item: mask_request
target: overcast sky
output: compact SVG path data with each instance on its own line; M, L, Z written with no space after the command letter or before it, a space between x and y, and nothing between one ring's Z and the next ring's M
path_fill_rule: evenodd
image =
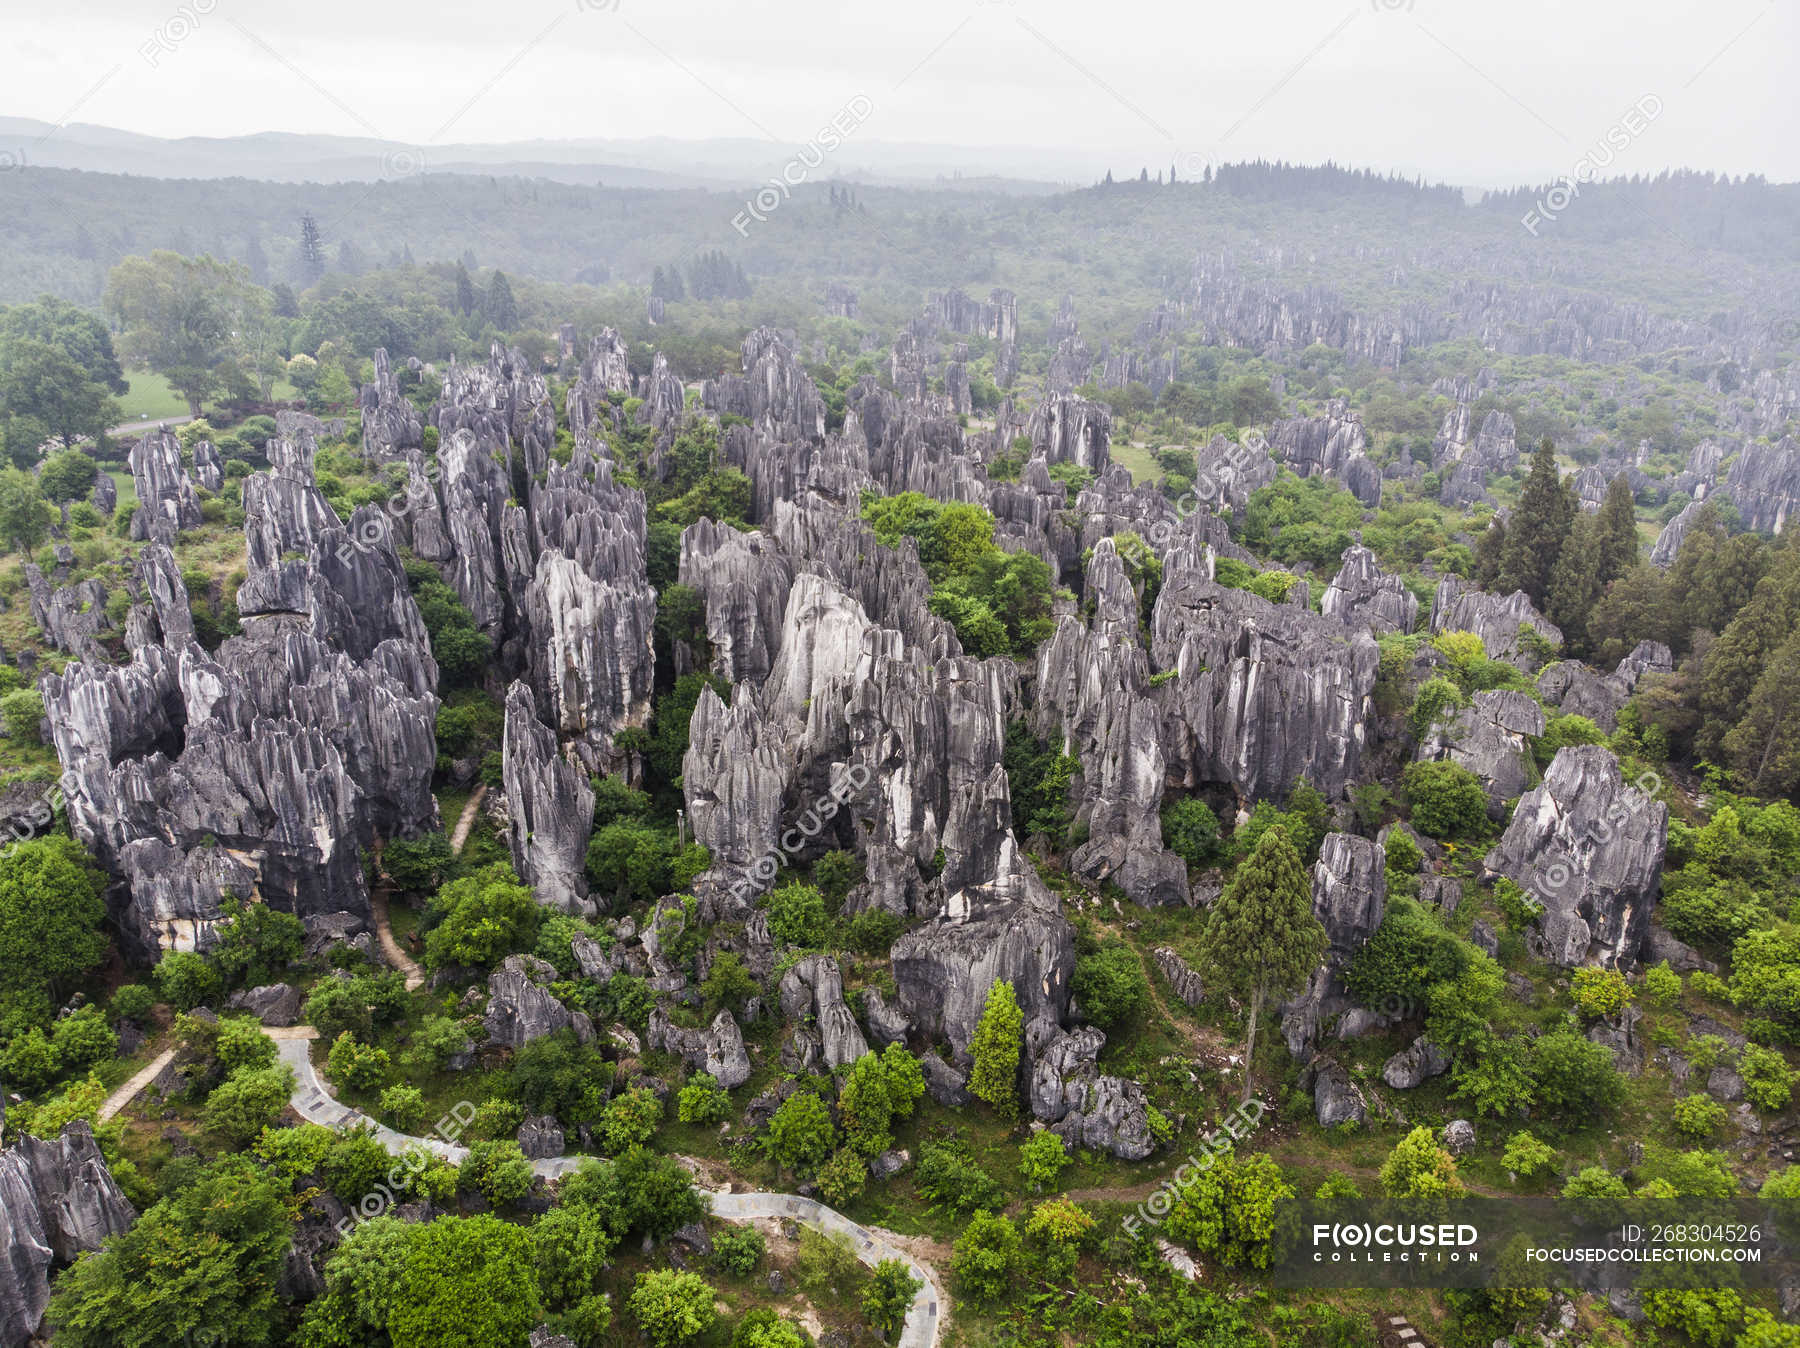
M232 135L271 130L369 136L420 145L536 138L745 137L800 144L858 94L869 101L853 141L1035 147L1068 153L1072 180L1100 160L1120 167L1263 156L1399 168L1461 183L1536 182L1564 174L1638 104L1658 111L1625 134L1610 171L1627 174L1681 165L1800 179L1800 122L1793 64L1800 42L1795 0L1288 0L1228 4L1138 0L918 0L902 5L853 0L506 0L306 0L79 0L8 22L0 56L0 114L101 124L158 136Z

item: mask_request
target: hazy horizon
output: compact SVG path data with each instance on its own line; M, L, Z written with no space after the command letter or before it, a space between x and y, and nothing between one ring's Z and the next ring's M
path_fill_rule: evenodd
M1073 183L1116 172L1262 158L1364 167L1478 187L1541 183L1571 173L1585 156L1605 178L1687 168L1800 179L1783 58L1800 36L1800 19L1770 2L1718 9L1663 0L1647 5L1597 4L1572 13L1546 3L1449 7L1430 0L1296 0L1275 10L1213 14L1126 3L1100 21L1065 0L1002 0L853 13L802 0L759 14L682 2L640 10L633 0L561 0L498 10L462 3L435 7L428 22L329 0L299 12L255 0L189 0L168 6L101 0L79 14L44 13L0 55L10 114L76 130L75 123L170 139L281 135L354 137L435 150L592 141L760 145L778 159L857 107L837 158L844 172L984 174Z

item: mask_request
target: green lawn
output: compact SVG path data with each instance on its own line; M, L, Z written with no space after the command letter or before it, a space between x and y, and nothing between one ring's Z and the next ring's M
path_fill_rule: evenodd
M1134 484L1159 480L1162 473L1149 447L1121 441L1113 441L1110 452L1112 460L1123 465L1131 472Z
M174 391L163 376L146 371L132 371L126 375L130 390L119 399L126 422L184 416L189 412L186 400Z

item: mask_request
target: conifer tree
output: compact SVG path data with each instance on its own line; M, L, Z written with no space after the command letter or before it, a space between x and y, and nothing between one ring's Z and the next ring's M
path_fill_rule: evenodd
M487 319L497 329L503 332L510 331L517 327L519 321L517 307L510 284L503 271L497 269L490 279L484 306Z
M984 1011L969 1048L974 1061L968 1088L971 1094L987 1103L1004 1119L1015 1119L1019 1111L1017 1085L1023 1042L1023 1018L1012 983L1001 981L990 986Z
M1560 477L1553 444L1546 436L1533 456L1531 469L1507 531L1497 587L1502 594L1522 589L1540 611L1544 608L1555 563L1569 532L1575 511L1574 495Z
M1634 500L1626 474L1619 473L1611 482L1597 518L1598 534L1599 583L1602 588L1631 568L1637 560L1640 551Z
M1562 630L1566 650L1572 654L1586 654L1588 647L1588 624L1591 613L1606 589L1602 572L1603 520L1578 512L1552 574L1546 616Z
M1326 933L1312 910L1311 886L1300 857L1281 826L1268 828L1210 911L1202 940L1204 958L1215 985L1249 1002L1243 1100L1252 1094L1255 1043L1259 1019L1269 998L1284 996L1299 988L1318 965L1326 946Z
M1478 587L1491 592L1497 583L1501 568L1506 536L1505 522L1499 515L1495 515L1487 528L1478 538L1474 552L1474 578Z
M476 305L475 289L467 268L460 260L457 265L455 281L455 302L460 313L466 317L474 312Z

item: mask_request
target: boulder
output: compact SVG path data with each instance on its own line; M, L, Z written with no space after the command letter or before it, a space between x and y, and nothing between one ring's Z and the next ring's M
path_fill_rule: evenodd
M814 955L799 961L784 974L780 986L780 997L784 1018L797 1022L810 1016L820 1040L824 1061L832 1069L850 1065L871 1051L843 997L841 972L835 959L825 955Z
M927 1052L919 1056L928 1094L935 1102L948 1108L960 1108L971 1104L972 1098L966 1089L967 1075L948 1064L934 1052Z
M663 1007L659 1006L652 1011L647 1036L650 1048L680 1057L693 1069L709 1073L728 1091L748 1081L752 1068L738 1025L728 1010L720 1009L707 1030L691 1030L673 1025Z
M863 989L862 996L864 1015L870 1038L876 1045L883 1047L897 1043L904 1045L911 1024L904 1015L887 1003L880 989L872 985Z
M1382 1070L1382 1078L1387 1085L1398 1090L1415 1089L1427 1080L1446 1073L1451 1065L1450 1058L1422 1035L1405 1049L1396 1054L1387 1061Z
M526 1118L517 1131L516 1137L521 1150L527 1159L536 1160L557 1157L565 1153L565 1135L555 1116L546 1114Z
M1667 807L1624 781L1616 757L1600 745L1561 748L1541 784L1520 799L1504 836L1483 861L1489 872L1505 875L1540 901L1546 909L1527 941L1541 957L1566 967L1597 961L1623 968L1636 959L1650 923L1659 889L1668 823Z
M230 997L226 1009L247 1012L257 1017L261 1024L271 1027L289 1027L298 1023L302 1006L302 999L298 989L288 983L276 983L241 990Z
M1313 1079L1313 1088L1316 1121L1321 1128L1331 1128L1345 1123L1362 1124L1368 1120L1368 1109L1360 1090L1356 1087L1343 1067L1333 1060L1325 1059L1318 1063Z
M1419 601L1399 575L1382 571L1374 553L1360 544L1344 550L1340 568L1322 597L1320 611L1323 616L1353 627L1363 627L1375 633L1392 632L1409 633L1417 620Z
M1445 1125L1441 1133L1441 1140L1445 1148L1454 1156L1459 1157L1468 1153L1477 1143L1477 1133L1473 1124L1465 1119L1456 1119Z
M1157 1146L1149 1127L1149 1102L1140 1083L1113 1076L1098 1076L1093 1080L1082 1108L1072 1110L1050 1128L1070 1146L1108 1152L1127 1161L1143 1160Z
M484 1018L489 1043L517 1049L532 1041L571 1026L570 1012L548 990L547 985L558 977L554 966L532 956L512 955L505 960L488 978L489 1001Z

